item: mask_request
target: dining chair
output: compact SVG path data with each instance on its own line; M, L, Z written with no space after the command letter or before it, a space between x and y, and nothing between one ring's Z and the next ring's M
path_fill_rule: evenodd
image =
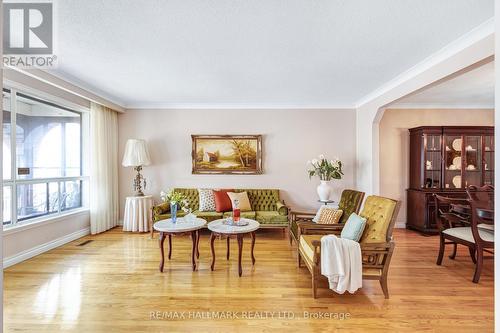
M476 267L473 279L474 284L479 282L483 266L483 260L486 258L494 258L491 256L485 258L484 253L494 254L493 250L494 248L494 187L490 185L487 185L482 187L470 186L467 189L472 214L471 225L472 234L474 239L476 255Z

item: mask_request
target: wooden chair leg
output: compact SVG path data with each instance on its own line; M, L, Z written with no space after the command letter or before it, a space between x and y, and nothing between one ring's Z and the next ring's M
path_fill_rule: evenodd
M439 252L436 264L441 266L443 258L445 249L445 240L441 233L440 238L440 245Z
M475 273L473 278L473 282L476 283L478 283L480 278L481 273L483 264L483 250L481 247L477 247L476 250L477 255L476 256L476 266Z
M476 264L476 251L474 247L469 247L469 253L473 263Z
M385 297L385 299L389 299L389 293L388 289L387 278L386 276L382 276L381 281L380 279L380 284Z
M317 297L317 292L316 277L314 273L314 269L313 268L312 278L311 276L312 288L312 296L315 300Z
M300 269L301 266L301 256L299 251L297 251L297 264Z
M457 251L457 244L455 243L453 243L453 251L451 255L448 257L451 259L455 259Z

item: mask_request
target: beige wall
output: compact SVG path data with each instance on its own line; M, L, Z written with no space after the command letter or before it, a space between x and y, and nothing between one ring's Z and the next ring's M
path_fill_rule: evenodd
M420 126L443 126L447 125L452 126L479 125L490 126L494 125L494 109L386 109L380 124L380 191L381 195L397 199L402 200L403 204L400 211L397 222L399 226L403 226L406 222L406 191L409 181L409 136L408 129Z
M169 187L250 188L278 188L282 190L282 198L294 208L313 209L318 208L316 189L318 179L309 180L306 171L306 161L322 153L331 158L338 156L345 164L345 178L335 183L336 191L334 197L338 198L341 188L352 187L354 183L355 147L355 112L351 110L128 110L125 114L119 114L119 152L122 157L126 140L130 138L140 138L148 141L153 164L144 168L143 173L148 182L146 193L155 195L157 200L160 191ZM263 134L263 175L191 175L191 134ZM132 168L120 167L119 173L121 216L126 195L132 195L132 181L134 173Z

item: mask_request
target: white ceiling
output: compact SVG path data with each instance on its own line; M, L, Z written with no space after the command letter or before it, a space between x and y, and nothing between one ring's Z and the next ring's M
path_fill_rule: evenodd
M464 108L494 108L495 102L495 79L494 62L489 63L446 81L405 97L390 106L391 108L400 107L412 107L437 108L444 107L448 108L453 107Z
M151 0L145 1L105 0L64 0L57 2L57 52L59 67L52 73L126 107L351 107L364 96L492 17L494 0L251 0Z

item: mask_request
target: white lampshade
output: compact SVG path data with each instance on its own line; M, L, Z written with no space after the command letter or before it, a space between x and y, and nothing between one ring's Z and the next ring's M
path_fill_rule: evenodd
M150 156L147 147L146 141L139 139L129 139L126 144L125 151L122 162L122 165L126 167L133 166L133 167L140 166L146 166L151 163Z

